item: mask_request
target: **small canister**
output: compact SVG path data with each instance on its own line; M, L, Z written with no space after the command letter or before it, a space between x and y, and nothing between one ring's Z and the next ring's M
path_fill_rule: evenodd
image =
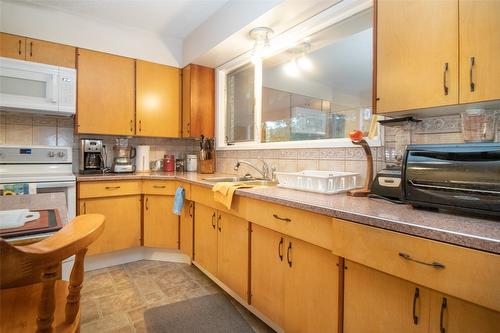
M175 169L175 159L174 155L164 155L163 164L163 171L168 172L173 172Z
M188 154L186 157L186 171L197 171L197 155L193 154Z

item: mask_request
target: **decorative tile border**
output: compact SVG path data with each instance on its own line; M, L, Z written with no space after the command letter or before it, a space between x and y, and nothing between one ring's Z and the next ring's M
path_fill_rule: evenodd
M420 122L418 122L414 133L420 134L441 133L448 133L461 132L461 120L459 115L448 115L450 116L445 116L425 118Z

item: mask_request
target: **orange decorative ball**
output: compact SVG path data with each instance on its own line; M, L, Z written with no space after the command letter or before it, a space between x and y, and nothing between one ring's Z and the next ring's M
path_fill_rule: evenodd
M361 141L363 138L363 132L359 130L354 130L349 133L349 138L353 141Z

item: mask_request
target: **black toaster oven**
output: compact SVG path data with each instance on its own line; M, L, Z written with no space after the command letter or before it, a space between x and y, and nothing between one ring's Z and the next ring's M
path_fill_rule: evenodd
M404 158L403 171L402 175L404 200L416 207L438 208L465 211L496 216L500 218L500 143L472 143L474 144L408 145Z

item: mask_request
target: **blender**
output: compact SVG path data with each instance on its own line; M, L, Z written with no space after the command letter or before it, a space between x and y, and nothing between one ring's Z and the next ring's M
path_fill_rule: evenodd
M130 173L135 171L135 167L133 164L133 159L136 154L135 148L129 146L127 138L117 138L113 147L113 155L114 155L113 159L112 172L117 173Z

